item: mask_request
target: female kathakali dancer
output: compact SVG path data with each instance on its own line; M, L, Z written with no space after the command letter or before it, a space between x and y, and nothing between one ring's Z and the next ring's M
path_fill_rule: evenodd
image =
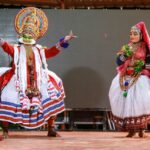
M130 31L130 42L122 47L120 51L117 54L117 60L118 68L117 66L118 74L113 80L110 88L109 95L113 119L114 122L117 128L128 131L129 132L127 136L128 137L132 137L138 132L139 137L144 137L144 131L147 126L147 125L150 120L150 71L150 56L149 58L150 50L150 39L144 22L139 22L139 23L132 27Z

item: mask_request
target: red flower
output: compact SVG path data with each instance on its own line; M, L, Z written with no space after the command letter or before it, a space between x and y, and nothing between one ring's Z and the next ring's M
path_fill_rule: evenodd
M134 70L130 69L127 70L127 75L132 75L134 72Z

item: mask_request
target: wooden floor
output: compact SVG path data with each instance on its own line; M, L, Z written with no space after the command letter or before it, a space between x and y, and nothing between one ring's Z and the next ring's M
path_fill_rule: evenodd
M10 130L9 137L10 138L0 141L0 150L132 150L130 149L137 150L150 150L150 133L146 133L148 137L142 138L140 138L137 136L133 138L127 138L125 137L127 133L119 132L91 132L72 131L60 132L58 133L62 136L61 137L51 138L47 137L47 132L45 131L19 131L15 132ZM1 131L0 134L2 134Z

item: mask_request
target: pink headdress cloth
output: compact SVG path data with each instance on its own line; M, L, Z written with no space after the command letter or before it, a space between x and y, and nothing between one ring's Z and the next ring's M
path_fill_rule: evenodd
M145 43L150 53L150 38L148 33L147 30L146 26L144 22L140 22L135 25L138 29L140 29L142 34L143 40Z

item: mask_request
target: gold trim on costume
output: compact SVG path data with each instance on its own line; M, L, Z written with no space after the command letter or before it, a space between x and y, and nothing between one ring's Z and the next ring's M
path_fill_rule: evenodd
M125 86L124 83L126 81L127 75L124 75L120 76L119 81L121 90L126 91L124 90L128 90L134 83L135 85L135 83L138 79L141 74L141 72L139 73L137 73L132 76L129 76L130 80L129 78L129 85Z

